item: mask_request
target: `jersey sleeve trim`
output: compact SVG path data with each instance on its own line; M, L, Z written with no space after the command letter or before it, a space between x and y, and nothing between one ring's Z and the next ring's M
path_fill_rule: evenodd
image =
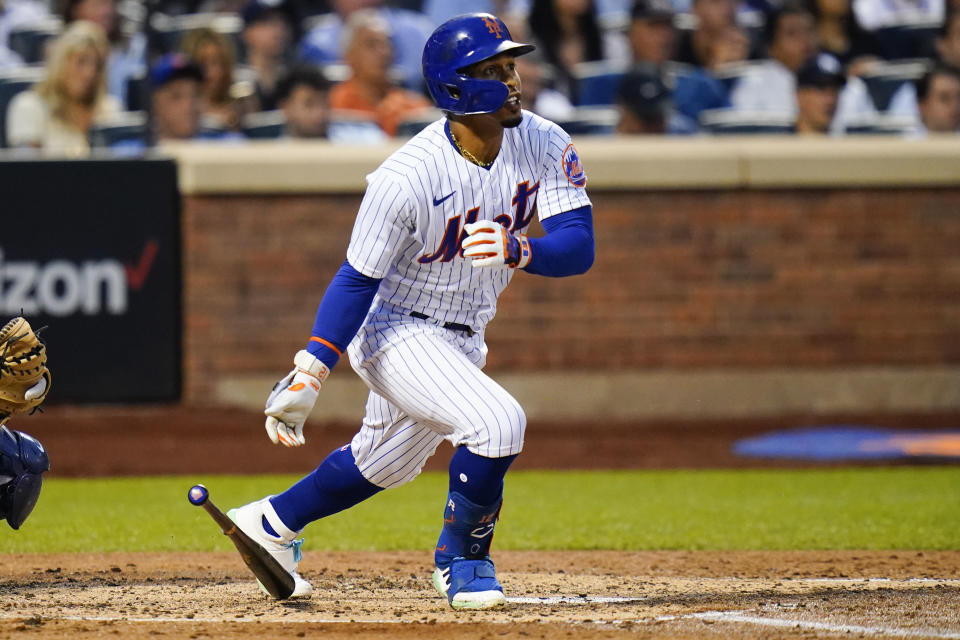
M320 337L316 336L310 336L309 341L313 342L317 342L332 349L338 356L342 356L342 350L335 345L331 342Z

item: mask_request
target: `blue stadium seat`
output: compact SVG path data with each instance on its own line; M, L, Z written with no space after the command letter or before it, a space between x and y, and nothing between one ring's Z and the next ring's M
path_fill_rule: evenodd
M150 98L150 90L149 81L145 71L139 74L133 75L127 78L126 95L126 103L125 107L127 111L143 111L148 110Z
M45 77L45 69L41 66L26 66L7 70L0 73L0 148L8 147L6 132L7 111L10 103L17 94L28 89Z
M30 65L42 63L45 58L45 50L47 42L61 33L63 28L60 18L51 18L39 22L20 25L12 29L8 35L8 47L19 55L26 64Z
M576 106L606 106L614 104L620 82L628 70L624 65L614 64L605 61L580 63L574 66L572 72L575 83L575 97L574 102Z
M880 48L880 53L884 59L891 60L910 58L923 58L935 56L934 42L938 36L940 24L905 24L877 29L874 33L875 40Z

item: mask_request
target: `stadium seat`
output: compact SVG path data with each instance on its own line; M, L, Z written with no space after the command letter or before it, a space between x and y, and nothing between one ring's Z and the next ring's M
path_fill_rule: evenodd
M45 58L46 43L60 34L63 28L62 21L58 18L51 18L46 20L21 25L14 28L8 33L8 47L20 56L24 62L29 65L42 63Z
M239 52L242 48L242 38L243 22L239 15L232 13L197 13L172 16L162 13L154 13L150 19L150 29L155 35L158 47L164 52L178 51L185 34L193 30L206 27L223 34L229 37Z
M141 145L145 148L148 142L149 129L148 116L144 110L135 112L123 112L116 114L109 119L95 124L91 128L88 137L91 147L96 148L109 148L119 145Z
M6 132L7 111L10 103L17 94L28 89L45 78L45 69L41 66L26 66L7 70L0 73L0 148L8 147Z
M903 136L917 129L918 124L914 119L904 116L895 116L884 114L870 114L860 119L848 122L845 128L845 133L849 135L882 135Z
M570 135L610 135L615 131L620 115L615 107L580 107L575 109L571 117L557 123Z
M755 112L739 111L731 109L715 109L702 111L699 123L703 132L712 135L747 135L770 134L789 134L795 131L795 117L790 114L774 112Z
M399 122L397 128L396 137L403 138L408 138L417 134L430 124L442 117L442 113L440 110L432 109L417 115L406 118Z
M872 102L878 111L885 111L889 106L894 95L905 83L915 81L922 77L933 65L929 59L902 59L904 60L878 61L872 64L868 71L860 75L866 86Z
M600 61L580 63L573 67L572 73L575 83L575 106L608 106L614 104L619 84L628 69L625 65Z
M367 144L379 144L389 139L385 132L375 122L372 115L368 112L343 109L335 109L330 111L330 118L328 126L328 138L333 141L346 143Z
M242 125L242 132L245 137L252 139L277 139L283 136L286 121L282 110L272 110L252 113L244 117Z
M140 111L148 109L150 98L150 91L149 82L145 72L131 76L127 79L126 98L126 104L125 106L127 111Z
M718 79L728 92L732 92L739 81L746 75L756 66L763 62L751 61L740 62L728 64L712 72L714 76Z
M874 32L875 40L878 44L881 54L885 59L890 60L909 58L920 58L933 57L936 53L933 44L938 36L940 25L920 23L918 24L908 24L886 27L878 29Z

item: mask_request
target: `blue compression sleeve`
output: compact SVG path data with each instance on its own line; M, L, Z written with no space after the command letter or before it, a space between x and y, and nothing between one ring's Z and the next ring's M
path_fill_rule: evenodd
M541 222L548 234L539 238L529 238L532 254L530 263L523 269L528 272L553 277L562 277L585 273L592 266L594 259L594 240L592 218L592 209L589 205L546 218Z
M306 349L325 364L332 369L342 353L358 331L369 310L381 280L365 276L354 269L348 261L344 261L328 287L319 305L311 338Z

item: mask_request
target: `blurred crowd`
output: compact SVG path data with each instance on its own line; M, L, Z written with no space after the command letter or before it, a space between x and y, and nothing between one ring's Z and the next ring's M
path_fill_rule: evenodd
M503 17L515 40L537 43L537 51L517 59L525 107L561 124L572 134L621 135L710 135L768 133L835 136L868 133L914 137L960 131L960 0L226 0L0 0L0 147L37 149L80 157L99 147L135 153L166 140L201 140L235 143L258 138L322 138L354 145L410 136L440 116L425 92L420 70L422 46L436 25L462 12L487 11Z

